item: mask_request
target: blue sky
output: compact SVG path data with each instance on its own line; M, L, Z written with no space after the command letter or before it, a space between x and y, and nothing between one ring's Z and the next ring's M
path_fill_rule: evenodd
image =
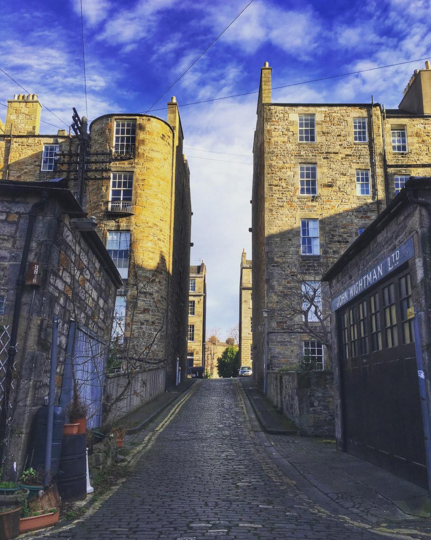
M222 339L238 321L239 266L242 249L251 255L251 214L252 150L257 94L190 106L186 104L258 90L260 67L267 61L273 69L273 86L277 87L379 66L431 57L431 6L428 0L355 1L325 0L303 1L255 0L196 64L151 110L151 114L166 118L166 102L175 94L179 103L185 138L185 152L190 164L193 213L192 238L192 264L198 264L203 258L208 268L208 330L218 329ZM84 23L89 120L110 112L147 112L152 106L247 5L250 0L121 0L82 0ZM43 110L42 132L50 133L69 124L73 106L85 115L81 33L80 0L23 0L19 2L4 0L0 7L0 67L30 92L38 94L41 101L60 118ZM424 61L316 83L307 83L273 91L273 102L370 102L371 98L389 108L396 108L413 70L423 67ZM5 105L14 94L25 91L0 71L0 104ZM0 116L4 121L6 109L0 105Z

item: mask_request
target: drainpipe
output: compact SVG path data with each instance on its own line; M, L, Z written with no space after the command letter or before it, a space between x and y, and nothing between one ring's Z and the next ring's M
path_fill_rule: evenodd
M12 373L15 360L19 321L21 311L22 299L25 283L25 275L33 232L38 213L42 212L48 200L48 196L47 192L43 192L40 200L32 205L29 215L25 240L18 277L16 283L16 290L12 323L8 353L5 369L6 373L4 387L4 397L2 411L1 426L6 430L6 422L8 414L10 389L12 382Z
M428 488L429 493L431 494L431 424L429 410L429 401L427 389L427 379L426 375L429 369L425 369L422 352L422 347L417 309L414 307L413 327L414 331L416 359L421 406L424 435L424 441L426 457ZM414 198L409 190L407 197L409 202L425 208L428 216L428 229L431 229L431 203L429 200ZM426 254L431 254L431 243L430 232L421 236L421 244L422 252ZM429 295L426 286L423 292L426 306L430 305ZM425 264L425 275L428 275L426 264L427 257L422 257ZM429 324L425 321L425 327L429 329Z
M59 322L58 317L54 316L53 321L53 326L51 350L51 360L50 371L48 413L46 445L45 462L44 483L44 488L48 487L51 481L52 477L51 467L52 451L53 427L54 419L55 382L57 363L57 352L58 330Z
M263 392L266 396L267 382L268 357L268 343L267 339L268 333L268 309L264 309L263 311L262 309L264 320L264 358L263 367L264 371L263 376L264 374L263 387Z

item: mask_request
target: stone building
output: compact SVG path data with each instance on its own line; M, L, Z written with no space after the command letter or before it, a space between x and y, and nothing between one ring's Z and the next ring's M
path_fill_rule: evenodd
M240 366L252 366L253 351L252 334L252 260L247 260L245 250L243 250L240 268L240 283L239 306L239 352Z
M307 104L271 103L271 69L267 64L262 68L254 145L254 169L252 205L253 277L253 317L254 371L258 384L266 389L266 373L284 367L310 369L331 369L331 341L329 323L328 294L321 282L322 275L370 223L382 212L410 175L431 174L429 151L431 136L431 73L428 62L425 69L415 72L407 87L398 109L387 109L376 103L328 104Z
M190 250L191 206L188 165L182 150L183 133L176 99L169 102L167 121L149 115L137 114L110 114L98 118L91 124L89 150L85 171L83 206L88 214L96 217L98 225L96 230L116 264L123 280L116 302L113 346L110 351L107 391L114 401L117 394L124 394L124 399L116 414L123 414L164 390L167 384L176 382L177 361L185 377L187 349L187 317ZM0 123L0 174L3 179L37 181L58 177L66 178L70 191L78 193L77 170L79 159L77 138L61 130L55 135L40 135L39 128L41 106L36 95L18 96L8 102L5 124ZM128 377L132 369L134 377Z
M86 182L86 210L97 219L100 233L119 270L125 284L118 294L116 303L118 356L123 370L137 370L166 369L167 384L176 382L177 361L184 377L186 373L188 288L189 278L191 221L190 174L187 161L183 153L183 133L176 99L172 98L168 106L167 122L159 118L142 114L108 114L94 120L90 127L92 157L110 152L107 165L110 172L104 179ZM95 162L94 168L104 168Z
M39 133L42 107L36 94L26 95L14 95L14 100L8 100L8 104L5 125L0 119L0 176L4 180L44 181L59 175L56 172L59 152L61 147L68 148L71 139L65 130L59 129L56 135L43 135Z
M194 266L190 266L189 293L188 312L188 320L187 339L188 343L187 352L187 373L190 374L193 367L202 367L205 371L205 351L206 329L206 267L203 261L200 265Z
M431 439L430 435L431 391L429 376L431 365L431 322L430 317L431 295L431 178L410 178L403 189L367 229L345 252L324 276L330 285L332 310L333 358L335 382L335 422L337 443L341 449L386 468L399 475L428 489L427 468L431 463Z
M55 404L61 398L64 405L70 401L72 390L72 349L73 353L73 368L81 396L89 407L88 420L89 427L98 427L102 421L102 394L116 293L122 282L118 271L95 230L95 221L88 218L67 187L65 181L49 182L1 181L0 182L0 405L1 413L0 430L1 448L7 470L16 461L18 476L27 460L29 464L32 457L25 454L33 415L49 393L50 365L54 315L58 318L58 348L55 384Z
M223 353L229 345L226 341L220 341L216 336L211 335L206 342L205 351L205 367L206 371L210 378L219 378L217 361L219 357L221 357Z

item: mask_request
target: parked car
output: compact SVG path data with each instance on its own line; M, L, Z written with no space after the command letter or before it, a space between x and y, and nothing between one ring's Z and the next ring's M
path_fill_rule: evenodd
M245 376L251 376L252 374L252 368L245 366L241 366L239 370L239 375L240 377Z

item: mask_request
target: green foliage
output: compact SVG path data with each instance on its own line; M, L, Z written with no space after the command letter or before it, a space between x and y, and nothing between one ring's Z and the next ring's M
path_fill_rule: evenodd
M206 370L205 373L205 378L209 379L212 378L212 375L210 371L208 370Z
M225 378L234 377L238 377L239 363L239 352L236 346L228 346L217 360L217 367L219 376Z
M38 482L39 478L37 471L33 468L30 468L23 471L20 478L20 481L25 484L30 484Z
M17 483L8 481L3 481L1 482L0 483L0 488L6 489L10 489L19 488L19 486Z
M308 351L304 355L297 369L297 371L308 372L312 371L316 371L317 367L316 357L311 355Z

